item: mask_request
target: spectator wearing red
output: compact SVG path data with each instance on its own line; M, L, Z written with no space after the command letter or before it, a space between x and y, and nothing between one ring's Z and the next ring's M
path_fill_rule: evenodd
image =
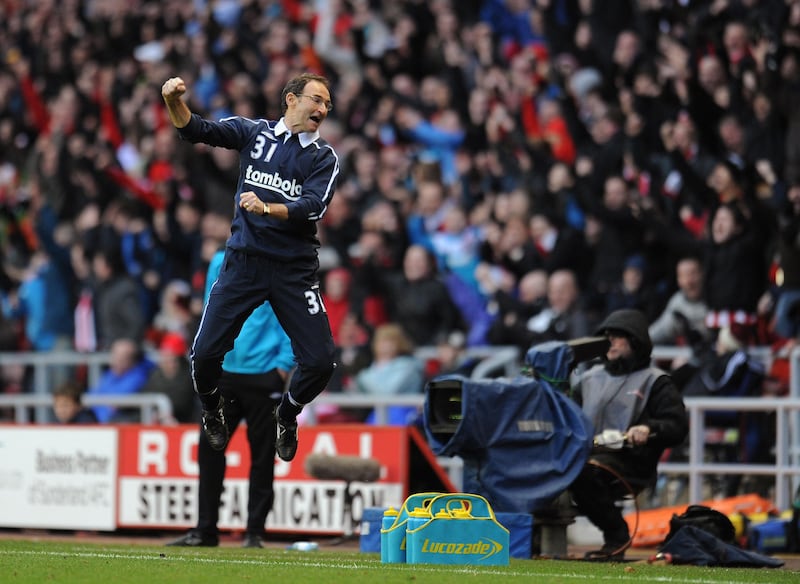
M339 333L342 323L345 318L351 311L351 300L350 296L352 277L349 271L344 268L334 268L326 273L324 279L322 297L328 316L335 345L339 343Z

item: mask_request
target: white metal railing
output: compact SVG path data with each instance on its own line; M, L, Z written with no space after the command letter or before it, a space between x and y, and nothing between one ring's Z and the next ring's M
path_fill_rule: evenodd
M92 385L98 380L109 363L110 352L85 353L73 351L57 351L37 352L29 351L27 352L0 352L0 367L14 365L32 367L33 373L32 393L49 393L52 387L51 378L52 369L64 366L86 366L88 370L88 385ZM512 346L482 346L465 348L465 356L480 360L472 374L473 378L487 377L490 373L501 370L505 376L513 376L519 371L520 361L519 349ZM422 360L437 358L437 349L433 346L422 346L415 349L415 355ZM159 358L157 352L149 352L148 357L155 361Z
M91 386L99 379L109 362L110 356L109 352L84 353L73 351L49 351L45 352L0 352L0 367L18 365L33 368L33 374L32 393L48 394L52 388L51 377L52 369L64 366L70 367L79 366L86 366L88 371L88 382Z
M692 356L692 348L685 346L675 346L657 345L653 347L652 356L652 361L665 361L677 358L687 358ZM768 346L754 346L746 349L748 355L758 360L767 366L769 366L772 360L772 349Z
M84 353L80 352L59 350L42 352L0 352L0 367L9 366L32 367L32 382L31 393L21 394L26 396L33 395L45 397L46 405L37 402L37 407L32 421L43 422L49 420L49 411L47 407L51 404L50 396L54 383L54 372L63 367L87 367L87 382L90 387L97 383L108 365L110 358L110 352Z
M793 397L777 398L688 398L684 399L689 416L689 459L687 463L663 462L659 464L659 474L688 475L689 485L689 503L699 503L702 499L703 477L711 475L752 475L773 476L775 480L775 504L780 509L786 509L791 505L792 495L800 479L800 427L797 422L800 411L800 398ZM719 463L705 462L705 413L732 410L742 412L776 412L774 452L775 462L770 464Z
M82 399L83 404L87 406L106 405L117 407L136 408L140 411L140 419L142 424L157 424L173 418L172 402L166 394L160 393L142 393L127 395L101 395L83 394ZM14 422L21 424L31 423L33 421L41 422L44 418L38 413L42 410L47 411L52 405L52 396L47 394L32 394L27 394L0 395L0 408L10 408L14 410ZM36 416L30 416L33 409Z
M87 366L89 385L93 384L99 378L109 361L109 352L85 353L73 351L51 351L49 352L0 352L0 366L13 365L31 366L33 370L33 393L48 393L50 389L50 369L59 366ZM512 377L519 372L521 356L518 348L510 346L483 346L466 348L466 355L481 360L471 376L475 378L485 377L487 373L503 369L503 376ZM653 350L653 360L667 360L679 357L687 357L691 355L691 349L687 347L657 345ZM791 381L792 395L800 397L800 344L791 352ZM771 349L766 346L750 347L747 352L768 365L771 360ZM436 348L431 346L416 348L415 355L424 360L436 358ZM150 358L157 358L157 354L152 354Z
M53 384L52 377L53 368L83 366L87 367L87 383L89 387L96 384L108 365L110 356L109 352L84 353L73 351L54 351L50 352L0 352L0 366L18 366L31 367L33 372L31 392L4 396L0 394L0 403L15 408L15 421L23 423L48 421ZM390 405L421 405L424 400L423 394L404 396L391 396L387 399L375 396L342 394L323 394L309 408L309 421L316 421L315 407L319 404L335 404L344 407L375 407L377 424L386 423ZM504 376L512 377L519 372L519 349L511 346L484 346L466 348L465 356L480 360L472 372L472 378L482 378L499 371ZM415 355L422 360L437 358L437 349L431 345L416 348ZM152 420L152 412L144 412L147 406L142 405L143 419ZM95 397L85 393L83 402L87 403ZM158 353L151 353L147 356L155 362L158 358ZM138 402L128 401L121 405L139 406ZM31 408L36 408L33 416L29 416Z
M389 418L388 411L391 406L422 406L424 402L424 394L411 394L383 396L351 393L332 393L324 392L306 407L309 422L316 423L318 406L333 405L344 408L374 408L376 424L386 424ZM519 349L511 346L484 346L466 348L465 357L479 359L479 362L469 376L474 379L484 378L495 372L501 371L503 377L514 377L520 372ZM437 355L437 347L426 346L415 349L414 355L421 360L435 359Z
M473 379L486 378L498 370L502 370L502 376L513 377L520 372L520 352L518 348L513 346L477 346L465 348L464 356L480 360L470 375ZM413 354L423 361L436 358L438 349L434 346L423 346L416 349Z
M306 420L309 425L318 423L318 410L327 405L332 405L346 409L373 408L375 412L375 425L386 425L389 418L389 408L393 406L410 406L423 407L425 398L424 394L377 395L342 393L333 393L323 392L311 403L305 406L303 415L307 416Z

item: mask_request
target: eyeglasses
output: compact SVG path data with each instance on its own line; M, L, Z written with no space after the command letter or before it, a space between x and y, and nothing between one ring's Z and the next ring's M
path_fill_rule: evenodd
M322 98L318 96L314 95L302 94L295 94L299 97L306 97L312 100L317 106L321 105L325 105L327 111L329 112L333 110L333 105L331 101L326 101Z

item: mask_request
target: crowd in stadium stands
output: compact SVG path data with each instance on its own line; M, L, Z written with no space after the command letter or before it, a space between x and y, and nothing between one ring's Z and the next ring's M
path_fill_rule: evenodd
M289 77L306 70L330 77L333 105L322 134L337 149L342 170L337 193L320 225L320 265L343 369L338 388L352 391L359 371L369 365L372 333L383 324L399 323L414 346L437 345L457 330L466 346L531 343L588 334L612 309L639 308L665 333L660 342L676 345L729 332L743 346L795 343L800 315L800 0L196 0L188 3L145 0L0 2L0 104L1 350L108 350L121 337L153 350L177 334L190 345L200 315L207 262L228 235L238 168L238 153L183 144L168 119L159 90L166 78L179 74L191 88L190 109L208 117L280 118L279 95ZM702 283L693 298L682 298L681 260L697 258ZM2 391L26 391L18 371L6 369ZM674 308L683 299L691 314ZM672 328L659 319L667 311Z

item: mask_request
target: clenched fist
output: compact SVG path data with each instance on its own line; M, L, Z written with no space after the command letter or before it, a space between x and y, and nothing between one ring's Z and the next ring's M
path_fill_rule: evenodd
M169 79L163 84L161 92L165 101L175 100L180 98L186 91L186 85L183 79L179 77L174 77Z
M170 119L175 127L182 128L186 126L189 122L191 117L191 113L188 107L180 97L186 92L186 85L182 78L178 77L174 77L167 80L162 87L162 96L166 105Z

